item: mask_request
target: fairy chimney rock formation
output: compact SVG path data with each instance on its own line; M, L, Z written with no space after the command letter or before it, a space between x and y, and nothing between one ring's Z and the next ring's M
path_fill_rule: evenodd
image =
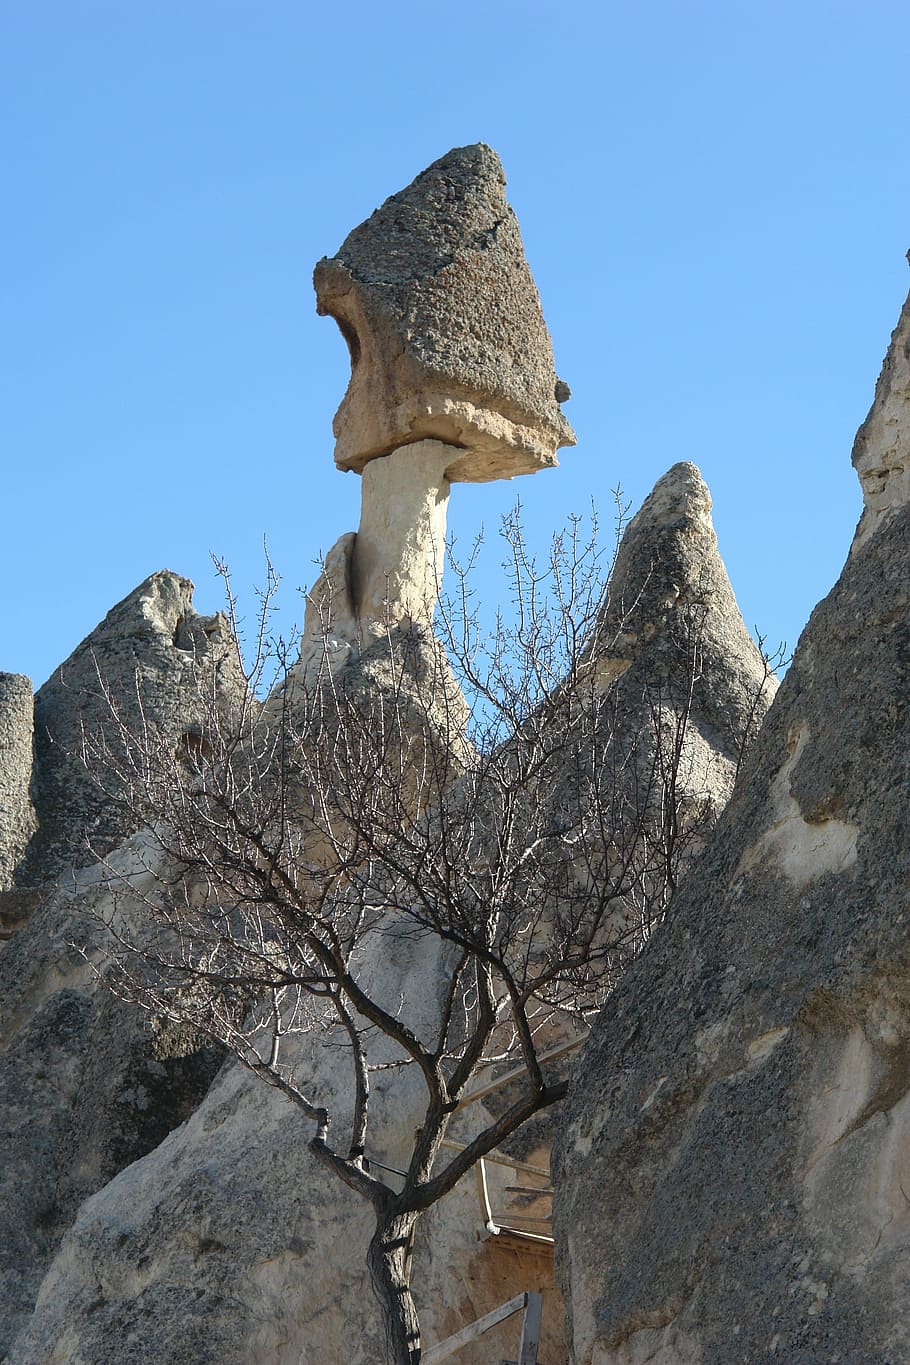
M910 1246L910 947L907 926L910 844L906 794L910 778L910 522L908 390L910 308L905 308L854 453L867 504L840 582L815 610L712 839L675 897L666 920L607 1001L578 1063L554 1150L556 1263L567 1302L570 1356L579 1365L691 1361L893 1362L910 1360L906 1291Z
M318 262L314 276L318 312L335 317L350 349L352 372L349 387L334 421L336 465L361 473L369 461L428 437L455 447L445 473L450 481L486 481L531 472L556 464L556 449L574 442L574 436L558 405L569 393L554 371L552 349L535 284L524 255L517 219L505 199L505 177L498 155L483 143L450 150L349 234L335 256Z
M323 576L310 593L301 660L305 671L345 663L362 641L392 626L430 622L441 585L447 505L451 482L505 479L556 465L556 450L575 438L558 405L569 396L569 387L555 376L551 343L515 216L505 199L505 177L497 154L482 143L449 151L350 233L335 256L318 262L314 275L318 313L336 318L352 358L350 384L334 420L336 465L363 474L361 525L357 536L342 536L326 559Z
M251 1361L369 1365L387 1358L363 1254L371 1232L369 1208L317 1160L310 1147L311 1124L282 1097L238 1063L226 1066L186 1124L114 1177L71 1220L66 1238L42 1279L33 1256L30 1287L35 1306L5 1358L9 1365L47 1365L62 1340L73 1360L122 1365L124 1341L148 1365L246 1365ZM686 747L676 778L685 816L709 823L728 797L742 740L732 729L748 697L759 721L774 686L744 628L716 544L707 489L694 465L679 464L664 476L626 531L611 595L588 661L616 701L601 713L616 735L616 773L631 771L630 748L646 760L637 771L652 776L653 730L670 711L689 713ZM414 1272L426 1342L438 1341L528 1287L547 1294L541 1359L562 1361L561 1326L544 1246L501 1237L477 1238L484 1219L473 1180L465 1179L428 1214L415 1239ZM393 635L354 659L342 649L337 688L383 698L408 736L432 719L430 697L440 702L442 741L454 742L449 761L456 769L461 727L428 631L411 650L397 654ZM408 922L383 926L363 949L375 998L406 1006L408 1022L422 1037L435 1036L438 1004L452 985L452 959L443 943L417 933ZM378 1069L371 1080L371 1158L403 1170L425 1102L413 1067ZM73 1149L68 1141L44 1140L49 1154L29 1184L11 1148L0 1145L0 1173L10 1172L6 1244L0 1200L0 1277L4 1245L21 1282L25 1260L11 1230L25 1226L36 1179L52 1157L62 1165ZM319 1029L299 1035L299 1070L334 1111L349 1106L351 1073ZM319 608L336 610L340 642L353 620L346 592L355 537L349 535L327 559ZM517 1324L464 1347L457 1358L466 1365L516 1356ZM563 778L539 793L553 815L590 793L562 747ZM510 1155L540 1166L552 1134L551 1110L516 1136ZM632 786L615 802L618 818L654 818L654 839L660 838L658 801ZM466 1140L497 1112L469 1107L455 1139ZM497 1165L486 1177L506 1208L513 1171ZM0 1002L25 973L0 960ZM101 1108L104 1092L80 1086L80 1113ZM690 626L704 649L703 666L692 673ZM32 1043L20 1066L50 1069ZM406 485L408 450L394 455ZM528 1216L526 1196L517 1190L514 1209ZM3 1351L3 1288L0 1280L0 1357ZM374 525L377 548L390 538ZM729 640L730 660L717 651Z
M606 681L630 668L643 669L649 687L667 687L670 701L691 709L695 724L710 732L711 745L734 760L753 738L776 689L776 683L744 623L719 550L711 514L712 497L696 465L680 461L661 477L627 528L620 546L609 591L590 649L595 668ZM698 666L692 668L692 650L697 650Z
M199 1103L220 1063L220 1053L190 1036L166 1047L150 1016L118 1000L102 986L96 971L110 955L110 940L95 915L111 913L111 872L96 862L87 840L124 866L130 848L114 848L137 823L117 773L87 768L82 757L83 736L98 738L115 761L123 756L121 722L135 737L179 755L198 742L207 725L241 700L245 683L226 617L200 615L192 607L192 582L166 570L151 575L112 610L37 693L32 767L32 694L29 679L0 673L0 1165L0 1359L6 1360L10 1340L30 1316L44 1272L80 1205L121 1170L158 1145Z
M193 583L165 569L151 575L116 606L40 689L35 697L36 803L40 828L30 850L26 881L46 881L94 860L91 850L111 849L130 829L129 816L116 790L103 791L82 758L84 736L102 735L115 753L120 722L137 734L146 726L158 736L170 735L176 747L199 720L213 695L226 704L243 689L236 649L225 615L201 616L192 606Z

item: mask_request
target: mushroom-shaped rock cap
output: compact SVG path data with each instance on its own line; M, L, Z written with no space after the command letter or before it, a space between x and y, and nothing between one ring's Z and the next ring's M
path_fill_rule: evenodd
M446 473L450 480L488 481L556 465L556 450L575 438L557 403L569 390L555 375L551 344L515 217L504 196L505 177L497 154L482 143L449 151L350 233L335 257L321 260L314 273L318 313L334 316L350 348L352 369L350 385L334 420L336 465L361 472L369 460L429 437L464 450Z

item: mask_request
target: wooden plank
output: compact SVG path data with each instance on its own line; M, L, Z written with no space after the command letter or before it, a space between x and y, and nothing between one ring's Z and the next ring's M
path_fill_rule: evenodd
M553 1219L547 1215L532 1215L516 1212L505 1211L501 1213L493 1213L493 1221L499 1226L515 1224L536 1224L550 1227Z
M526 1296L526 1303L517 1365L537 1365L541 1330L542 1306L542 1294L531 1291Z
M544 1168L517 1160L491 1150L483 1156L483 1160L488 1163L509 1167L518 1171L539 1176L550 1180L550 1171ZM452 1150L460 1151L464 1149L465 1145L448 1138L442 1140L441 1145Z
M529 1232L506 1225L494 1225L493 1230L487 1229L480 1236L480 1240L486 1240L490 1237L499 1236L508 1239L513 1239L532 1244L528 1250L537 1250L550 1254L554 1248L554 1237L547 1235Z
M462 1097L454 1107L454 1112L476 1102L522 1076L528 1069L522 1064L468 1095ZM538 1060L540 1064L555 1059L578 1049L585 1042L588 1035L586 1034L539 1055Z
M530 1296L526 1293L522 1293L421 1354L424 1365L436 1365L440 1362L447 1359L463 1346L475 1340L489 1330L525 1307ZM536 1357L531 1365L536 1365Z

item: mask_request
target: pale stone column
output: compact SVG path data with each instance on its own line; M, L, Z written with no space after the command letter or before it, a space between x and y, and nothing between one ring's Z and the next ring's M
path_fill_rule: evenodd
M405 621L430 621L441 589L445 550L446 517L450 485L445 471L462 452L443 442L428 439L397 449L389 455L371 460L363 470L361 519L352 557L351 584L354 610L363 628L369 633L372 624L395 625Z
M362 475L361 523L358 532L344 534L325 558L322 575L308 594L299 665L291 671L289 682L310 686L327 671L333 675L352 655L391 626L431 621L441 586L444 565L446 518L450 485L445 471L464 452L440 441L427 439L398 449L367 464Z
M570 396L568 386L556 377L550 340L514 213L505 198L505 176L497 154L482 143L450 150L349 234L335 256L322 258L314 272L318 312L335 318L349 347L352 375L334 421L336 465L363 477L360 531L342 537L326 558L322 576L308 595L300 661L292 676L311 685L326 673L333 675L390 628L429 627L441 591L449 483L492 481L555 466L557 449L576 440L559 406Z

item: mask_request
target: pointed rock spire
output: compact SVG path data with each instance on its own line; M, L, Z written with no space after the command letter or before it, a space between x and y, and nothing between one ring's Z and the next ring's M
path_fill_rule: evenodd
M863 488L864 512L859 525L856 544L860 544L886 520L892 511L910 502L910 296L908 296L879 376L872 408L857 434L851 458Z
M108 734L116 751L118 727L112 709L137 735L145 727L178 740L199 720L208 696L202 678L215 679L215 692L221 699L239 695L243 685L237 652L225 615L201 616L192 607L193 583L165 569L153 574L117 604L40 689L35 698L36 802L40 830L29 853L28 883L42 882L91 860L85 837L109 849L128 832L128 816L114 792L102 792L82 761L83 736L96 730Z
M710 736L710 745L735 762L753 738L778 686L744 623L718 547L711 515L712 501L708 488L695 464L681 461L662 476L626 529L617 556L608 594L590 645L590 656L606 679L631 670L623 690L644 693L662 687L673 706L685 706L696 724ZM630 696L624 706L628 716L648 727Z

